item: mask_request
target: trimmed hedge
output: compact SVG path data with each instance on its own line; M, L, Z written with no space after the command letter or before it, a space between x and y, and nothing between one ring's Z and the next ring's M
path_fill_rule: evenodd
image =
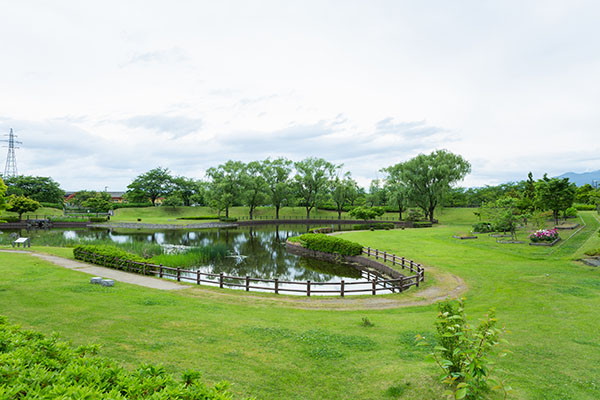
M300 236L296 237L292 241L299 243L304 247L308 249L318 251L343 255L354 256L361 255L363 247L361 244L336 237L318 233L308 233Z
M107 222L108 220L108 218L106 217L90 217L89 220L91 222L96 222L94 223L103 222Z
M179 220L219 220L220 217L216 215L207 215L205 216L197 216L181 217L176 218Z
M237 222L238 220L237 218L233 217L219 217L219 221L224 222Z
M588 204L576 204L573 206L576 210L581 211L594 211L598 208L597 207L596 205Z
M394 229L395 225L392 223L377 223L375 224L361 224L353 225L352 228L354 230L387 230Z
M417 221L415 222L413 222L413 227L416 228L420 228L431 227L433 226L431 222Z
M114 262L116 258L137 262L147 262L147 260L135 254L130 253L117 247L104 245L78 245L73 250L74 257L77 259L87 261L92 259L83 253L92 253L101 256L106 256L108 263Z
M74 347L70 343L59 341L56 335L46 337L41 333L21 329L17 326L7 324L5 317L0 316L0 360L3 367L0 371L0 399L54 399L142 399L231 400L233 396L227 392L228 382L222 382L210 387L199 380L200 373L192 370L184 371L181 380L177 380L162 367L144 363L134 370L129 371L112 359L97 356L99 345L93 345Z

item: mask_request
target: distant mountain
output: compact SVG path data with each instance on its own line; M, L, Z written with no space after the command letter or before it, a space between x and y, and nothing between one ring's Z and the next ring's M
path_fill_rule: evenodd
M569 178L570 181L575 183L578 186L582 186L586 184L589 184L593 186L596 185L600 188L600 170L589 172L584 173L580 173L568 172L557 177L560 178Z

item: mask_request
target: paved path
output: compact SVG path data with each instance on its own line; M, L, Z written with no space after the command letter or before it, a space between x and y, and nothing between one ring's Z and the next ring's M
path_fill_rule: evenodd
M177 290L191 287L189 286L180 284L165 279L161 279L112 269L74 260L47 254L15 250L1 250L6 252L27 254L44 260L65 268L80 271L95 276L112 279L119 282L127 283L156 289L167 290Z

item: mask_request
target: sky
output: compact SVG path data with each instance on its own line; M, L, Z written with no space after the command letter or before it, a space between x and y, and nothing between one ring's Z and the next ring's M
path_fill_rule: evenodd
M483 186L524 179L531 170L535 176L600 170L600 2L571 0L433 1L282 1L16 1L0 0L0 136L12 128L22 143L16 153L19 174L52 177L66 190L123 190L138 175L161 165L175 174L204 180L206 169L231 160L251 161L283 156L295 161L318 156L343 166L365 188L372 179L385 177L380 169L441 148L461 155L472 164L472 171L460 186Z

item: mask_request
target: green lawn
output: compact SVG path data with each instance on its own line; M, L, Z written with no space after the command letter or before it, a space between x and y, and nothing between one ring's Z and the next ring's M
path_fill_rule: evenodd
M0 253L0 309L11 321L48 333L54 331L77 344L93 342L103 345L102 353L132 365L142 362L162 363L175 373L188 368L200 369L206 381L230 380L234 393L265 399L441 399L442 388L437 382L438 372L433 365L423 361L426 351L413 345L414 335L432 336L436 305L380 310L337 311L298 309L256 295L231 291L190 289L172 294L118 283L113 289L88 285L88 275L57 267L27 255ZM598 311L600 307L600 271L572 260L584 249L599 244L596 232L600 224L594 212L581 213L587 227L558 247L543 248L519 244L500 244L485 234L474 240L457 240L450 237L457 232L466 231L475 219L471 210L446 210L436 217L443 223L435 228L345 233L343 237L373 247L403 255L462 277L469 287L467 305L468 315L476 321L490 307L496 307L499 321L507 326L513 354L499 361L496 372L515 389L512 399L600 399L600 345ZM361 318L367 316L376 326L369 328L361 326ZM61 255L62 249L48 249Z

